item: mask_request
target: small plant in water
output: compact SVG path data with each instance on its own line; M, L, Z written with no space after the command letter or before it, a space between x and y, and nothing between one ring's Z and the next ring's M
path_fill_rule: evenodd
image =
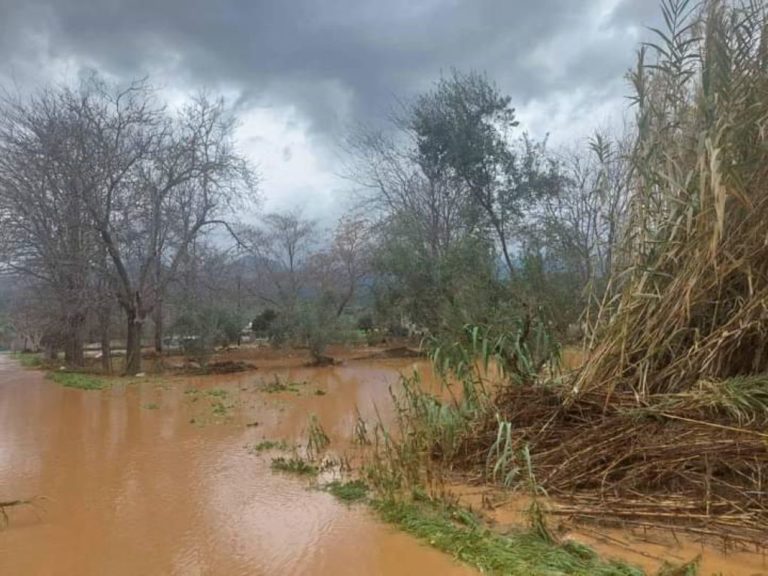
M300 386L306 385L307 383L303 381L289 381L291 380L284 381L279 375L275 374L272 381L263 384L265 392L270 393L291 392L296 393L300 392Z
M546 542L551 543L555 543L556 539L547 526L544 508L537 496L542 495L546 496L546 492L537 482L534 476L530 453L527 444L522 451L522 457L526 466L528 485L531 496L531 503L528 510L529 521L533 532Z
M497 415L498 426L496 439L489 450L486 460L486 468L489 470L492 481L501 481L505 487L510 488L517 478L519 471L516 461L515 455L514 444L512 437L512 426L510 422L500 419Z
M299 475L315 475L318 471L317 467L298 456L296 455L289 458L280 456L272 459L271 464L272 471L273 470Z
M224 403L220 401L212 402L212 414L219 416L223 416L227 414L228 408Z
M310 416L308 435L307 453L310 459L313 459L319 456L330 444L330 440L315 415L314 414Z
M353 431L353 437L352 439L353 443L363 446L371 445L371 442L368 433L367 425L365 421L362 417L358 409L356 407L356 419Z
M284 440L275 441L273 440L264 440L247 448L248 452L252 454L260 453L265 451L274 450L288 450L290 445Z

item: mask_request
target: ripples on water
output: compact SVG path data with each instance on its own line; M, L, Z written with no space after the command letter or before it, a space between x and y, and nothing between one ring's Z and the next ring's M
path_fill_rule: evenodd
M299 393L268 394L258 390L260 382L273 374L258 372L224 377L172 378L169 386L158 386L150 380L137 386L118 385L104 392L64 389L37 372L21 369L9 357L0 355L0 500L45 496L40 512L28 507L12 509L10 527L0 531L0 575L79 576L313 574L341 575L464 574L473 573L439 553L374 520L364 507L347 507L325 492L308 489L306 481L275 474L269 469L270 454L252 455L245 448L263 439L300 439L305 433L309 413L315 413L338 449L350 439L357 409L371 417L375 402L386 415L389 404L388 385L396 381L400 370L411 371L415 364L395 361L363 363L331 368L281 370L280 378L308 382ZM213 418L205 390L226 389L225 404L234 404L226 418ZM201 388L198 402L184 390Z

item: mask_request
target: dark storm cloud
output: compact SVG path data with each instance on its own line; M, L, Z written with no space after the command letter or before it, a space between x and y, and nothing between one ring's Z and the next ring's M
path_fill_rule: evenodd
M326 134L336 131L348 121L381 118L397 96L405 97L425 87L450 68L486 70L519 105L555 93L582 89L598 99L613 97L625 69L631 64L634 39L626 30L653 16L654 0L625 0L613 8L607 0L368 0L285 0L133 0L0 0L0 74L31 77L50 60L92 67L126 78L152 73L154 83L180 83L186 86L232 87L242 91L247 100L267 104L294 104L309 118L314 129Z

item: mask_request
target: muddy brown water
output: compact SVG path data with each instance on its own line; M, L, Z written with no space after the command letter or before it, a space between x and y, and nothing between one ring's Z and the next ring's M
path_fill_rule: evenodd
M305 443L309 417L314 413L332 441L330 450L338 456L355 454L350 442L358 412L367 420L392 418L389 385L396 385L400 375L418 369L430 386L427 363L413 360L351 361L341 366L321 368L278 368L287 358L262 358L259 363L270 368L244 374L143 380L102 391L66 389L0 353L0 501L40 497L33 506L8 508L10 524L4 528L0 517L0 576L309 575L460 575L477 573L376 519L365 507L342 505L329 494L309 487L309 481L271 472L270 461L278 452L253 453L247 449L265 439ZM768 574L766 559L760 554L724 553L669 534L641 535L626 531L577 527L567 535L592 546L607 557L621 558L654 573L664 558L682 562L701 554L701 574L743 575ZM488 516L500 526L525 523L522 502L514 496ZM482 509L482 488L455 486L454 492L477 510ZM276 377L294 390L268 394L263 388ZM288 358L296 366L304 360Z
M374 415L374 402L385 414L389 405L388 385L396 381L400 371L412 371L414 362L396 361L356 363L332 368L279 370L218 377L171 379L163 383L119 384L101 392L62 388L36 371L22 369L6 355L0 355L0 501L43 496L31 506L9 508L10 525L0 529L0 576L273 575L370 575L472 574L476 573L378 520L364 507L340 504L328 493L308 488L308 481L271 472L271 453L251 454L246 447L265 439L304 439L309 415L314 412L333 440L342 442L351 438L357 406L366 418ZM275 372L285 381L308 381L295 392L271 394L260 391L261 379L269 380Z

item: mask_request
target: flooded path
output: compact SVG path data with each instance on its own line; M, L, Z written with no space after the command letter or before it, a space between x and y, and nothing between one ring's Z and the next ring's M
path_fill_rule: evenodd
M325 492L309 489L307 481L271 472L270 453L254 454L246 448L266 439L294 440L305 435L309 414L315 413L333 441L343 442L351 437L358 405L364 417L373 415L373 401L383 409L389 405L388 384L397 379L398 371L413 368L405 361L369 362L331 368L277 370L281 382L295 382L294 390L269 394L262 389L275 372L200 378L172 378L164 382L117 385L103 392L67 389L47 380L41 372L23 369L6 355L0 355L0 501L20 498L45 497L34 506L9 508L10 526L0 530L0 574L17 576L256 575L286 574L343 575L474 574L446 556L377 521L364 507L347 507Z

